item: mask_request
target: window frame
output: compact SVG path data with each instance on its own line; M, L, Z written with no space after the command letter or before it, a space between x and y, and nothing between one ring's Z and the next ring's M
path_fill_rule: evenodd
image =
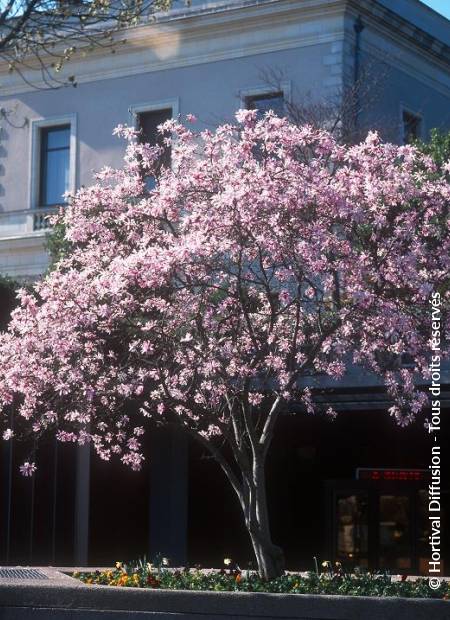
M261 97L275 95L279 93L282 94L285 105L291 103L291 96L292 88L291 81L287 80L279 83L276 88L266 85L259 85L257 86L244 88L239 91L240 107L245 109L247 105L247 99L253 97ZM286 116L288 111L285 108Z
M40 139L41 147L40 151L39 182L39 208L49 208L61 206L61 202L48 203L43 200L44 194L48 192L48 177L49 163L48 158L50 152L68 150L69 158L69 175L70 173L70 125L62 125L54 127L41 128L40 133ZM67 146L59 147L49 147L49 136L51 132L60 130L63 129L69 129L69 138Z
M139 129L138 120L139 114L150 112L156 112L170 109L172 112L171 118L174 119L179 115L179 98L171 98L163 100L157 100L140 103L131 105L128 109L128 114L129 112L131 126L135 129Z
M30 171L29 206L31 210L37 210L40 208L52 208L52 206L40 205L41 191L42 151L42 140L43 130L47 130L64 126L69 126L70 130L69 147L69 182L68 191L72 193L76 192L77 182L77 120L76 113L62 116L37 119L31 120Z

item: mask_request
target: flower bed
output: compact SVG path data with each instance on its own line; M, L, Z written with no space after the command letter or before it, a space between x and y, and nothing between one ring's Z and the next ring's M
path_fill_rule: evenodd
M354 574L344 573L341 569L333 571L329 570L321 573L315 572L304 574L288 573L278 578L267 581L260 578L255 572L242 570L236 567L216 571L212 570L206 571L199 568L178 570L170 569L161 565L156 566L140 561L136 563L124 564L117 562L115 569L72 574L86 584L173 590L179 590L245 592L260 592L290 594L319 594L349 596L398 597L417 598L433 598L449 600L450 596L450 584L444 580L438 590L432 590L425 578L410 579L405 576L400 579L387 574L359 573Z
M434 620L449 620L450 602L440 599L384 595L372 596L320 595L307 593L295 596L275 588L277 580L265 584L264 591L248 591L250 586L256 589L257 581L245 572L228 569L224 572L192 570L184 577L190 582L180 583L176 570L152 568L151 572L155 581L150 587L122 587L103 585L86 585L84 581L102 583L101 574L111 583L107 573L116 574L122 586L136 586L140 576L138 566L120 566L115 569L95 572L89 576L83 572L82 580L76 579L55 569L37 567L45 575L45 579L0 579L0 618L6 620L95 620L118 620L152 620L196 620L200 618L214 620L322 620ZM171 574L185 589L170 589L164 581ZM339 579L315 574L316 579L329 586L329 582L337 583ZM303 575L287 575L277 584L288 584L290 578L309 579ZM217 587L219 591L196 591L192 588L205 588ZM220 591L225 585L233 591ZM189 571L177 571L182 575ZM136 568L137 578L133 576Z

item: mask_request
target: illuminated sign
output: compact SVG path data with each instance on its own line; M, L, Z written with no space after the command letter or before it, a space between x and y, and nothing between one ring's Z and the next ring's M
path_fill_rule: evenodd
M409 469L387 468L357 468L356 473L356 480L388 481L413 482L427 481L429 477L429 471L424 469Z

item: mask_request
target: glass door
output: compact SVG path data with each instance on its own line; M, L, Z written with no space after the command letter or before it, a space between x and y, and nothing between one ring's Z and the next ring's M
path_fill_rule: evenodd
M368 497L367 493L337 495L336 501L337 536L336 547L336 559L343 563L355 563L360 566L368 568Z
M328 557L333 561L340 561L346 570L352 570L357 567L373 570L388 570L394 573L423 574L427 564L428 528L426 509L426 493L422 484L390 482L371 480L359 480L355 481L328 481L327 492Z
M378 568L382 569L395 570L399 572L405 571L409 572L412 568L412 546L411 527L412 523L411 504L411 499L409 495L397 494L393 493L391 494L380 494L378 499L379 505L379 518L378 531L379 541Z

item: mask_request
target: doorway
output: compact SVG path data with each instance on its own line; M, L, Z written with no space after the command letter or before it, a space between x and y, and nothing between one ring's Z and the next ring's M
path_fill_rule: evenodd
M328 536L328 550L333 562L341 562L346 570L352 570L357 566L363 569L388 571L395 574L427 575L430 550L428 545L429 527L426 484L424 480L397 480L371 479L365 480L330 481L326 483Z

